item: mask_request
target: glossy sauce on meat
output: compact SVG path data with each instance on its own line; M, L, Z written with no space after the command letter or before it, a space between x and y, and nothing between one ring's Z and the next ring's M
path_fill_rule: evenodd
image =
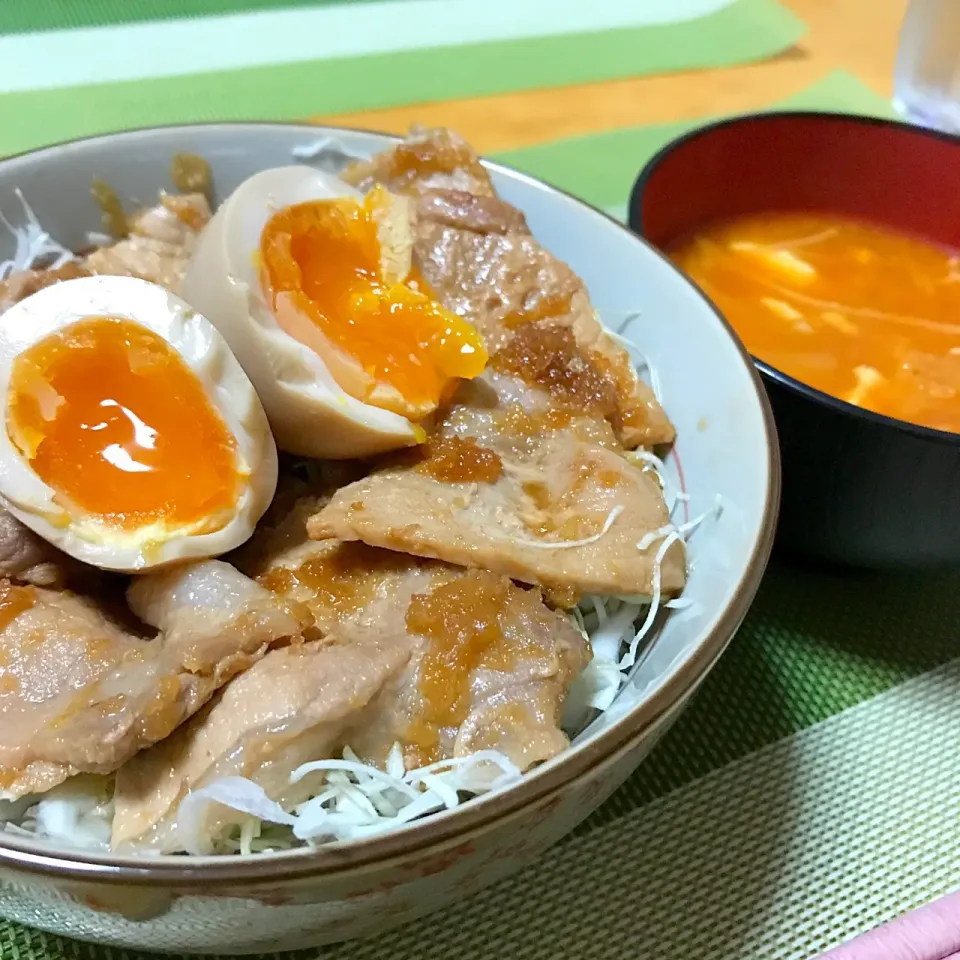
M408 741L419 749L419 762L430 762L439 757L435 754L442 728L457 727L466 720L471 706L471 680L478 669L508 673L516 668L517 662L541 650L539 643L510 628L517 619L514 604L527 605L528 594L513 587L508 579L487 572L475 570L435 586L429 592L413 595L406 613L407 631L426 638L427 644L420 662L417 685L422 699L422 713L407 731ZM535 590L529 597L529 606L541 603Z
M30 609L35 601L35 590L30 587L19 586L3 581L0 585L0 631L4 630L18 615ZM21 684L12 655L15 651L8 650L0 641L0 697L6 694L15 694L20 690Z
M0 587L0 631L4 628L22 612L31 608L34 602L35 592L32 588L14 585L4 581Z
M425 446L425 457L415 468L419 472L428 474L438 480L451 483L493 483L500 478L503 468L502 460L496 452L488 448L480 446L473 437L448 436L433 438Z
M556 404L576 410L580 415L609 417L614 415L617 405L616 384L599 366L595 357L590 357L578 348L573 332L569 327L538 323L519 326L513 336L493 359L494 369L518 376L526 383L547 389Z
M461 451L468 439L496 454L503 466L496 478L461 488L447 478L472 479L474 463L461 473L465 456L451 458L455 470L436 469L411 457L383 464L364 479L337 491L307 524L311 539L355 541L495 573L542 587L564 601L584 594L649 595L656 566L660 590L669 596L681 589L685 578L684 546L674 542L659 560L650 535L670 521L661 486L623 456L621 451L671 442L676 432L648 385L639 380L630 352L603 327L581 279L533 238L524 220L496 194L489 176L467 145L448 130L414 132L406 143L349 168L345 176L364 188L377 184L418 198L414 259L431 291L448 309L468 319L483 335L491 360L481 376L461 386L433 428L435 438L455 438Z
M261 585L278 594L287 596L296 585L307 587L314 595L314 603L332 614L335 619L343 620L361 610L370 603L384 577L407 570L410 559L400 554L369 547L357 541L311 557L294 569L278 567L258 578Z
M485 192L492 193L487 174L467 144L448 134L423 138L412 138L400 144L382 157L388 166L386 173L378 171L378 175L390 181L391 188L397 191L406 189L419 190L436 178L443 182L452 181L464 189L477 186L486 187ZM361 164L356 172L362 177L366 166Z
M221 561L202 561L137 577L126 593L131 612L157 631L152 640L125 630L104 602L69 592L4 584L0 590L0 763L0 793L11 799L49 789L78 772L109 774L139 750L166 736L202 706L218 688L259 659L273 641L289 642L299 635L302 626L275 597Z

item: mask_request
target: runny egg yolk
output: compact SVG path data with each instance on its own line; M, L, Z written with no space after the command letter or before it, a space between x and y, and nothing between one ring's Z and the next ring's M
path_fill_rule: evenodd
M36 475L55 491L57 501L69 512L95 516L104 524L128 530L161 523L165 529L189 527L194 532L211 532L225 525L241 491L236 440L208 398L199 379L167 341L150 330L128 319L91 316L49 335L20 354L13 363L7 397L7 429L9 437Z
M357 362L370 380L361 400L389 408L391 403L371 394L374 384L388 385L409 404L435 406L455 378L473 378L483 371L487 358L482 339L473 327L422 292L403 282L385 281L381 264L381 248L376 215L390 198L378 187L362 203L351 199L313 201L286 207L273 215L262 232L260 254L262 284L276 315L278 297L287 296L297 311L306 316L334 346ZM349 383L341 383L341 388L355 395Z

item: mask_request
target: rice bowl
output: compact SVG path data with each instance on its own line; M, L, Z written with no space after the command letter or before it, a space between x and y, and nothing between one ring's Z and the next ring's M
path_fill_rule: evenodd
M659 621L654 603L585 598L574 617L593 642L595 664L569 699L564 725L573 736L571 748L521 777L497 758L496 770L467 767L407 769L388 763L389 784L360 765L352 754L326 761L326 815L316 818L316 795L297 811L265 811L262 797L248 794L240 801L282 820L294 815L307 835L311 816L325 822L321 847L243 857L254 850L278 851L289 844L290 823L276 827L241 826L222 839L221 858L195 860L207 883L219 875L241 884L268 869L273 885L283 875L322 874L320 863L358 865L397 855L417 861L422 842L435 846L538 807L564 783L584 778L599 760L632 742L631 757L639 753L651 723L687 695L741 619L767 555L776 496L775 455L766 411L741 350L703 300L653 253L598 213L520 176L489 166L500 194L524 210L533 233L583 277L601 315L613 329L641 313L625 334L640 345L633 362L655 370L668 412L677 424L683 469L675 451L663 465L640 456L649 470L663 470L675 520L657 539L689 535L693 567L687 589ZM227 125L121 135L67 148L77 188L94 170L124 195L142 196L161 181L171 150L190 150L210 160L218 190L225 191L258 169L288 161L294 148L308 144L317 131L294 127ZM132 859L97 851L109 800L94 790L16 812L18 830L0 838L0 860L16 862L28 850L60 871L81 855L86 864L124 864L134 870ZM89 212L73 219L48 210L30 187L30 167L35 158L20 158L0 168L0 202L7 202L15 182L47 232L72 250L82 244L82 233L96 226ZM372 135L330 131L349 153L367 155L390 141ZM441 811L385 834L381 824L408 806L402 799ZM124 167L123 148L142 151L152 140L157 162L138 171L135 184ZM91 831L90 852L70 854L53 838L65 828L76 838L78 823ZM701 385L712 377L731 384L729 413L704 395ZM697 346L670 325L656 325L656 314L675 317L710 342ZM590 801L540 831L544 838L566 829L594 803ZM185 859L162 855L146 861L167 877ZM434 777L431 793L411 797L403 785ZM570 218L598 238L589 250L575 238ZM143 943L119 921L110 942ZM210 949L201 939L173 939L178 949ZM733 436L740 447L737 467L719 452L733 447ZM37 826L52 837L44 841L19 834ZM230 949L246 949L250 934L237 934ZM647 289L661 289L661 302L648 305ZM628 279L641 262L646 275L644 283ZM463 786L486 795L464 803ZM337 935L325 932L304 934L314 942Z

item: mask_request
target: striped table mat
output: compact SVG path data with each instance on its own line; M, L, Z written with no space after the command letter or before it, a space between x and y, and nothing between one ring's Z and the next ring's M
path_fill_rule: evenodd
M441 960L468 952L474 960L620 957L803 960L960 884L960 793L951 747L960 736L960 574L925 576L828 575L775 559L744 627L691 706L646 763L606 805L539 863L463 905L388 937L326 948L322 960ZM617 76L735 62L770 55L795 41L803 29L790 14L766 0L575 0L384 0L374 3L255 0L4 0L0 7L0 151L13 151L74 135L162 121L236 117L294 117ZM631 180L648 155L694 122L621 130L503 153L500 158L621 215ZM129 960L126 952L82 945L0 921L0 960ZM889 105L847 74L837 73L774 108L803 107L886 114ZM408 18L416 8L461 13L411 32ZM266 39L283 21L286 44L275 50ZM216 63L208 55L211 31L221 30ZM124 40L122 55L104 43L107 37ZM252 43L251 23L263 41Z
M640 168L646 160L673 139L700 125L721 117L715 116L670 123L648 125L565 139L532 147L500 152L494 158L566 190L622 220L626 220L626 202ZM845 71L835 71L801 92L772 104L757 103L757 110L820 110L888 116L893 116L892 105Z
M283 8L269 0L44 0L4 0L0 5L0 153L13 153L43 144L105 131L167 123L235 119L287 119L606 80L619 77L739 63L768 57L792 45L804 33L802 22L773 0L492 0L383 0L363 3L332 0ZM186 17L192 10L206 15Z

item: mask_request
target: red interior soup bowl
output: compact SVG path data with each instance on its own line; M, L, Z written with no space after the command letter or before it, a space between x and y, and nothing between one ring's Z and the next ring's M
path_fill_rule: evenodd
M673 141L646 164L633 189L629 210L630 227L656 246L666 250L716 221L764 213L832 213L883 226L950 248L960 248L960 139L891 121L820 113L782 113L745 116L712 124ZM755 357L774 409L783 463L783 491L778 538L782 547L815 558L870 568L917 567L960 564L960 435L868 411L808 385ZM960 406L960 383L954 400Z

